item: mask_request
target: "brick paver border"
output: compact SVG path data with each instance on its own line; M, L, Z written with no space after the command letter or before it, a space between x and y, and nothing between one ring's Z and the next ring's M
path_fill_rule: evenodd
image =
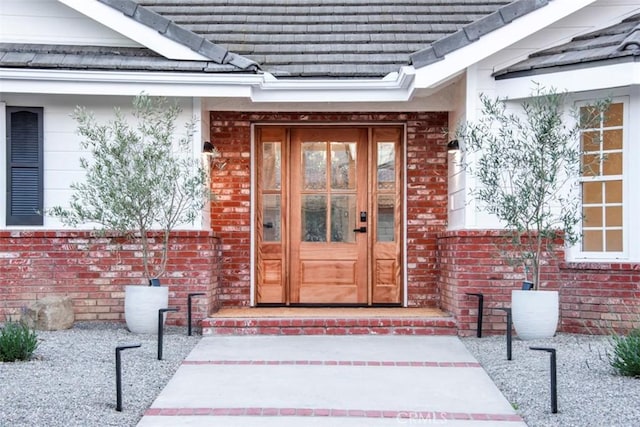
M285 417L338 417L361 418L384 418L434 420L462 420L514 422L522 422L520 415L512 414L469 413L432 411L398 410L341 409L333 408L285 408L263 407L252 407L250 408L151 408L145 411L144 416L262 416Z
M367 366L390 367L437 367L474 368L481 368L481 364L477 362L447 362L425 361L362 361L340 360L276 360L186 360L181 363L184 365L267 365L271 366L290 365L335 366Z

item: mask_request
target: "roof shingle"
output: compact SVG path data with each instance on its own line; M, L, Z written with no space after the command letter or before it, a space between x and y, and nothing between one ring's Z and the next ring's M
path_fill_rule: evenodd
M494 74L497 79L504 79L572 69L592 65L599 62L606 63L638 61L640 57L640 13L627 19L615 25L574 38L570 42L531 54L527 59Z

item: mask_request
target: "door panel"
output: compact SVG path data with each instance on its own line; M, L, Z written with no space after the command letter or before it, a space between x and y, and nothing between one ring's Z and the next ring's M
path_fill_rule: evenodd
M274 127L256 127L257 170L256 175L256 299L257 303L294 304L354 304L361 305L384 304L400 304L402 299L401 236L402 189L401 127Z
M372 304L401 304L401 259L402 223L401 219L402 205L401 189L403 181L401 163L401 128L392 127L388 128L373 128L371 140L373 165L375 165L375 173L372 173L371 198L373 206L372 258L373 271L372 284Z
M324 129L297 128L292 130L291 139L291 259L290 303L338 303L367 304L367 235L353 230L360 227L358 212L367 210L366 187L367 183L366 168L367 155L366 131L362 129L346 129L342 128Z
M258 184L258 195L256 199L256 284L256 302L261 303L268 303L281 304L286 302L287 287L286 272L286 242L288 238L285 213L287 204L287 185L285 172L287 165L287 132L285 128L275 127L265 127L256 129L259 154L257 158L257 169L256 180Z

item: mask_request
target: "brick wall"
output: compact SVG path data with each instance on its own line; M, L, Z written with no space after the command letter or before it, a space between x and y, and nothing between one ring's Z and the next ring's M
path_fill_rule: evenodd
M139 247L134 244L101 237L94 237L89 231L0 231L0 321L18 318L22 309L36 300L48 295L62 295L72 297L76 320L99 320L124 321L124 285L145 283ZM217 240L210 231L179 231L172 234L170 244L170 257L166 274L161 280L162 286L169 286L169 304L180 308L180 313L168 313L168 324L186 324L186 302L188 293L205 292L205 296L193 300L193 319L202 319L215 309L217 295L218 253Z
M500 256L500 247L505 241L505 235L498 230L472 231L466 230L445 232L438 235L438 261L440 270L439 287L441 295L441 307L456 316L460 335L475 335L477 314L477 298L465 293L484 293L484 321L483 331L489 334L504 333L506 326L506 314L497 307L511 307L511 289L520 289L523 276L519 269ZM541 289L558 290L560 298L560 321L559 330L566 332L583 333L608 333L612 331L625 332L634 327L640 327L640 264L620 263L572 263L564 261L562 246L558 245L553 256L548 258L541 272Z
M436 253L437 247L436 234L446 228L447 204L447 142L443 130L448 126L447 113L257 113L210 112L211 141L221 153L221 158L227 162L224 169L212 168L212 189L219 197L211 206L211 226L216 235L221 238L222 260L220 303L225 306L246 306L250 304L250 228L251 224L250 205L251 124L256 122L309 123L407 123L407 187L406 191L408 219L407 230L408 299L411 306L434 306L438 305Z

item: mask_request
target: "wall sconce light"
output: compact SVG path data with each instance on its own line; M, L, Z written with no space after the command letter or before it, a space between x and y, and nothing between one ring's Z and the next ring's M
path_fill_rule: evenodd
M215 151L215 147L209 141L205 141L203 145L203 153L212 153Z
M216 167L219 171L225 168L227 164L227 160L222 158L220 153L210 141L204 141L202 151L203 156L208 160L209 166L211 168Z
M459 143L457 139L455 139L448 142L447 147L448 151L451 152L456 151L460 149Z

